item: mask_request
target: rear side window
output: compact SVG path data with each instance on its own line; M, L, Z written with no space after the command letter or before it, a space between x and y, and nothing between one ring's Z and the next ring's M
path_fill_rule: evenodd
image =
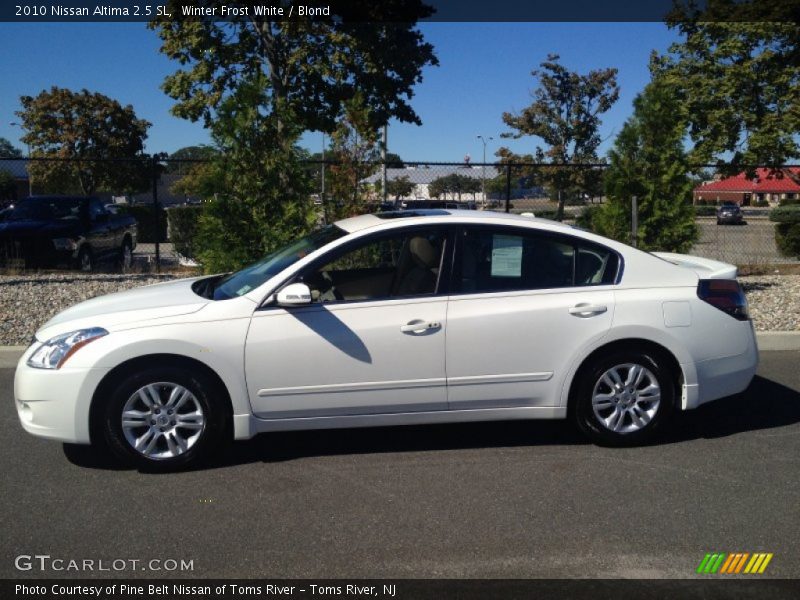
M468 228L461 233L460 250L455 271L456 289L463 293L480 293L504 291L546 289L598 285L614 283L619 265L618 255L608 249L568 236L508 228Z

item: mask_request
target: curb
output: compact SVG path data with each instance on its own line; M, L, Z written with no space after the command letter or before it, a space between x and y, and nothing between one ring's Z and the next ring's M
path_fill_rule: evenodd
M776 351L795 351L800 350L800 331L785 332L781 331L771 331L769 332L757 332L756 334L759 351L763 352ZM0 346L0 368L15 368L19 359L27 348L27 346Z

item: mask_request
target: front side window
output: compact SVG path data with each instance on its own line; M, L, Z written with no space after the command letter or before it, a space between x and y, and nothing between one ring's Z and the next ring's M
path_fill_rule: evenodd
M464 293L479 293L571 287L613 283L617 273L618 259L616 254L605 248L567 236L515 229L480 229L465 229L461 234L460 255L456 270L456 285L458 290Z
M446 232L439 230L419 230L373 238L349 248L325 264L315 266L298 278L311 288L313 302L320 303L343 301L362 301L434 294L437 289L446 236Z

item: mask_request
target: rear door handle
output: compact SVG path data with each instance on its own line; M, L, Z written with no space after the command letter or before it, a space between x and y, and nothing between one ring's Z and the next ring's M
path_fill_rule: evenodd
M423 333L429 331L433 331L441 329L441 323L433 321L424 321L420 319L416 319L400 327L400 331L404 333Z
M608 310L606 305L594 305L587 303L580 303L569 309L569 313L576 316L585 318L598 315L604 313Z

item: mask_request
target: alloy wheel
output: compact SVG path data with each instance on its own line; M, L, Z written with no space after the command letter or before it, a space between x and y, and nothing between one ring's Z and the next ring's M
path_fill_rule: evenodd
M651 422L659 409L661 397L661 387L653 372L641 364L633 363L622 363L614 366L605 371L595 384L592 394L592 408L595 416L605 428L616 433L626 434L641 430Z
M174 458L187 452L195 445L202 435L206 426L206 418L201 405L193 393L185 387L173 382L156 382L141 387L130 396L124 405L121 416L123 434L129 445L137 452L148 459L159 460Z

